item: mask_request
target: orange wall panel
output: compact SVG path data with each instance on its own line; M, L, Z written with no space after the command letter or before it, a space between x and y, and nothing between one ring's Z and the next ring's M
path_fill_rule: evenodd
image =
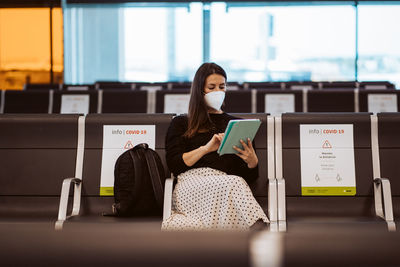
M44 70L50 70L50 8L17 8L11 9L7 8L5 9L0 9L0 69L21 69ZM58 71L62 70L62 58L63 54L62 35L62 12L60 8L55 8L53 12L53 62L57 67Z
M63 19L62 12L61 8L57 8L53 9L53 67L54 71L58 72L62 72L63 70Z
M10 88L11 89L20 89L23 84L28 81L33 82L45 83L49 82L49 78L50 64L50 8L1 8L0 14L0 89ZM59 73L63 71L63 21L61 8L53 8L53 68L54 72Z

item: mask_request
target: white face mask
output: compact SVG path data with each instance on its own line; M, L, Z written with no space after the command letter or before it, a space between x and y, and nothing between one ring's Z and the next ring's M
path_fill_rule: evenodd
M225 97L225 92L223 91L214 91L216 92L212 92L205 94L204 98L207 105L211 108L215 110L219 111L221 107Z

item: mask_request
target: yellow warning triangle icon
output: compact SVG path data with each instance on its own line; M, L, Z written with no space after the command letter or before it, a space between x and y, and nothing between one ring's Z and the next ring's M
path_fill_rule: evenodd
M327 140L325 140L322 146L322 148L332 148L332 147L329 141Z
M131 141L129 141L125 144L124 149L130 149L134 147Z

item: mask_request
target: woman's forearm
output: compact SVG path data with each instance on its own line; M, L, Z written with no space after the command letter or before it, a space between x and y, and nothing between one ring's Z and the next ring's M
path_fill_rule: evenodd
M206 154L209 153L206 147L207 146L200 146L200 147L189 152L184 153L182 156L184 162L188 167L192 166Z

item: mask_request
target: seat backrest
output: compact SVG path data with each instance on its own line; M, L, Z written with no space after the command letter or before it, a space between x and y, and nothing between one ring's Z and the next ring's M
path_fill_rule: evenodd
M19 91L21 90L16 91L12 90L5 91L4 100L3 98L4 103L3 112L6 113L49 113L49 91L47 90Z
M78 138L78 115L42 114L1 114L0 119L0 195L1 200L0 211L2 217L8 217L14 214L21 216L27 213L38 215L43 213L56 217L61 186L63 179L75 176Z
M267 98L277 106L271 107L274 110L278 110L280 103L282 106L281 113L286 112L303 112L303 92L300 90L283 90L267 89L262 90L257 90L257 112L271 113L271 111L266 103ZM288 99L289 96L289 100L293 100L293 106L286 107ZM280 95L283 101L279 102Z
M104 90L102 93L101 113L146 113L148 104L147 99L148 92L146 91L134 90L136 91L126 90Z
M252 111L252 94L250 90L229 90L229 88L226 92L225 101L225 106L223 107L224 111L228 112L239 113L251 113Z
M0 195L59 195L60 191L60 184L63 178L74 177L75 173L75 166L78 131L78 115L45 114L41 115L28 114L20 115L4 114L0 116L0 160L1 178Z
M372 165L371 142L370 114L366 113L325 113L327 114L317 113L313 114L309 113L292 113L282 115L282 154L283 176L286 182L286 194L289 196L302 196L301 185L301 168L300 125L313 125L346 124L353 125L354 162L356 185L356 196L373 196L372 188L373 174ZM308 161L307 165L311 167L322 163L318 160L313 161ZM324 148L324 143L321 143L321 152ZM332 143L328 136L327 141Z
M390 179L391 187L391 191L393 196L400 196L400 137L400 113L378 113L378 133L379 147L380 163L381 177Z
M330 90L309 90L307 93L307 100L308 112L356 112L355 105L355 101L356 103L355 97L354 90L349 90L343 89L345 90L337 89Z
M281 142L277 141L276 152L278 156L280 150L282 154L282 167L276 159L276 171L278 179L281 173L286 182L287 209L288 216L346 216L372 216L374 212L373 203L373 169L371 143L371 121L369 113L294 113L290 114L282 114L281 123L282 150L278 149ZM352 125L353 133L353 142L351 146L351 135L346 137L337 146L340 137L331 137L325 134L318 136L319 132L325 129L338 131L334 134L340 134L344 128L344 132L349 132L349 125ZM315 148L304 144L303 153L301 149L301 138L300 134L301 124L303 130L310 128L315 129L310 132L304 133L303 142L308 143L318 140L314 142ZM304 188L302 188L302 165L304 169L304 175L309 184L304 183ZM338 182L349 180L344 185ZM318 181L323 181L324 185L320 186ZM279 130L275 138L279 140ZM329 146L335 148L335 150L329 150ZM356 192L354 196L354 180ZM336 124L331 129L330 124ZM302 159L302 152L305 157ZM277 124L276 129L280 128Z
M103 159L103 148L104 126L113 125L119 126L130 125L155 125L155 151L159 154L165 168L167 178L169 173L165 159L165 137L170 123L173 117L173 114L90 114L86 116L85 125L85 146L83 166L83 185L82 194L84 198L82 207L84 213L93 213L110 212L114 198L105 196L100 197L100 192L102 172L102 164L106 164L108 159ZM131 139L133 144L136 142L134 134ZM113 170L114 165L108 162ZM111 175L113 176L113 171Z
M399 99L400 93L398 90L393 90L388 89L384 90L359 90L359 112L373 112L375 113L380 112L398 112L400 109L400 103Z

